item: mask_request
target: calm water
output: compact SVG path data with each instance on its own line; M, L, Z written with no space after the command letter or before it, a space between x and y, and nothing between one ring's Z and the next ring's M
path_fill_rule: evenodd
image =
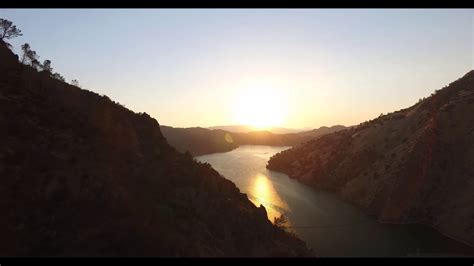
M232 151L195 157L198 161L210 163L216 170L236 184L242 192L247 194L250 200L258 207L261 203L265 206L270 220L282 214L288 218L288 226L292 227L293 231L321 256L420 256L442 255L449 256L474 254L473 249L456 241L452 240L425 226L411 225L398 225L382 224L367 216L356 208L340 200L332 194L322 191L317 191L289 178L284 174L267 170L265 166L271 156L290 147L250 146L242 146Z

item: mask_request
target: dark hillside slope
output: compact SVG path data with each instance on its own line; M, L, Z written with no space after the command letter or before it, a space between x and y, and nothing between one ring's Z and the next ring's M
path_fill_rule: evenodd
M340 131L282 152L270 159L267 168L287 173L291 177L315 187L335 191L345 199L354 203L371 214L376 215L382 221L399 223L410 222L428 224L448 235L474 245L474 71L469 71L466 75L409 108L385 115L348 130Z
M198 127L192 128L175 128L161 125L161 130L168 143L181 152L189 151L193 156L197 156L205 154L220 152L226 152L234 149L239 146L233 142L229 132L223 130L217 129L212 130Z
M113 102L107 98L51 78L47 73L40 73L28 66L21 65L4 43L0 42L0 237L0 256L238 256L297 256L310 254L303 242L271 224L263 207L257 208L232 183L221 176L207 164L196 163L191 157L178 152L167 143L156 120L144 113L137 114Z

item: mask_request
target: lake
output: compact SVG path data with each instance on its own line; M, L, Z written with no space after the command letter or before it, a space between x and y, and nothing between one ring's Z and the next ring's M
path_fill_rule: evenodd
M313 189L290 178L286 175L266 169L266 163L271 156L290 147L254 146L242 146L230 152L205 155L195 158L201 162L207 162L222 175L235 183L242 193L246 193L250 200L257 206L264 205L267 211L268 217L271 221L282 214L288 219L287 226L316 251L319 256L348 256L352 257L365 256L460 256L468 254L473 255L474 249L457 241L451 239L426 226L418 225L403 225L383 224L368 216L355 207L341 200L336 196L330 193Z

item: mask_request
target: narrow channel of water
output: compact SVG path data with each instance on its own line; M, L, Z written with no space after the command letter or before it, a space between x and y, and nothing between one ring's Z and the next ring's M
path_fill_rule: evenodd
M288 226L293 227L293 231L321 256L437 256L459 256L468 254L473 255L474 250L470 247L446 237L429 227L418 225L396 225L379 223L353 206L344 202L331 193L315 190L292 179L281 173L266 170L266 163L271 156L290 147L254 146L242 146L232 151L199 156L196 160L210 163L214 169L235 183L243 193L247 194L250 200L257 206L263 203L271 221L282 214L288 218Z

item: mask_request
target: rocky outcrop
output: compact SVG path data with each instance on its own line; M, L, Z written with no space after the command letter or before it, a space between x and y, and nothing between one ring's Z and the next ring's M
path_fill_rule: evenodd
M302 256L311 255L304 242L276 227L268 220L263 209L254 206L232 182L222 177L208 165L195 162L192 157L178 152L167 143L160 130L158 122L145 113L137 114L115 103L110 99L51 78L47 72L39 73L31 67L19 64L17 57L0 41L0 236L0 256Z
M394 112L363 123L353 128L326 135L318 139L282 152L269 159L268 168L286 173L291 177L317 188L330 190L377 217L382 221L399 223L412 222L431 225L447 235L470 244L474 246L474 166L474 125L472 115L474 111L474 70L461 78L409 108Z

